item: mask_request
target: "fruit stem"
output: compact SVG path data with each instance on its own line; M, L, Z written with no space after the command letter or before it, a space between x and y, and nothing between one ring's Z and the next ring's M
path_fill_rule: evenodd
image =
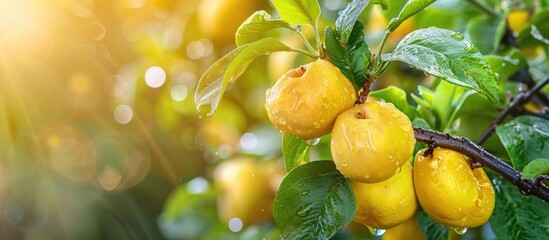
M383 38L379 46L377 54L373 56L374 63L373 65L374 69L373 73L379 73L381 67L383 66L381 58L382 51L385 44L389 36L391 32L392 31L386 30L384 34Z
M526 195L533 195L549 203L549 187L542 183L543 179L539 177L534 179L522 179L522 173L518 171L508 164L465 137L459 137L446 133L414 127L414 133L417 141L430 144L433 143L438 146L457 151L469 157L473 162L477 162L494 172L519 188L522 193Z
M318 53L312 46L308 40L302 32L303 31L298 30L297 32L302 39L303 39L306 46L309 51L318 55Z
M363 82L362 90L360 93L360 94L355 103L355 105L358 105L363 103L366 102L368 94L369 94L371 85L374 80L371 79L371 77L368 77L364 83Z
M319 55L320 58L324 59L325 55L324 48L323 50L321 39L320 41L320 36L318 28L316 24L314 25L313 25L315 37L316 42Z
M314 59L318 59L319 57L319 55L315 53L311 53L311 52L296 48L291 48L291 52L292 51L296 52L301 53L309 57Z

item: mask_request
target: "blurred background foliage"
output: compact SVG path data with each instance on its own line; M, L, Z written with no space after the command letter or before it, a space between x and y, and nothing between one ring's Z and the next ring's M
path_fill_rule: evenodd
M269 1L241 0L0 0L0 239L277 239L279 235L272 222L272 203L278 184L285 173L280 153L281 134L270 125L264 109L265 92L284 72L313 60L293 53L278 53L258 59L226 94L217 113L212 117L200 120L193 104L194 90L201 75L213 62L234 48L234 34L238 26L254 11L263 9L276 16ZM387 46L392 49L401 38L414 29L435 26L466 32L467 20L483 14L465 1L448 0L438 2L400 26L391 36ZM369 6L362 16L367 40L375 49L390 18L396 15L405 1L390 1L389 11L384 11L377 5ZM402 64L393 64L373 88L397 85L409 93L416 92L418 84L432 86L433 80ZM322 14L320 26L332 25L338 13L347 4L346 0L321 0ZM351 224L335 238L347 239L353 236L372 236L363 226ZM299 36L283 31L269 33L291 46L304 47ZM329 158L328 140L322 139L319 147L310 149L310 159ZM532 10L532 1L505 1L507 8ZM312 29L304 28L304 33L312 40ZM538 49L530 48L528 53L535 54ZM523 11L527 19L531 12Z

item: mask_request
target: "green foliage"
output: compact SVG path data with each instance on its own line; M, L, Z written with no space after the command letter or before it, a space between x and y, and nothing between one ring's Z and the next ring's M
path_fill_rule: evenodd
M445 226L436 222L429 217L423 210L420 210L417 215L419 224L423 233L427 240L428 239L447 239L449 229Z
M309 163L299 166L290 171L281 183L275 199L274 208L274 217L276 225L281 231L283 239L327 239L334 235L346 224L351 221L355 214L356 206L353 194L348 180L336 169L335 164L331 161L314 161Z
M283 134L282 143L282 152L285 163L285 168L287 172L293 169L298 164L300 160L304 158L307 152L308 148L307 144L305 143L303 139L287 134Z
M465 37L471 41L479 50L484 55L493 53L497 50L499 46L505 30L506 23L506 19L501 17L496 17L484 15L479 15L472 18L467 24L465 35Z
M315 26L317 22L321 12L319 4L317 0L272 0L272 2L279 13L282 19L292 24L300 25L301 24L309 24Z
M354 0L348 4L346 8L339 13L339 17L336 20L335 24L336 28L336 32L339 33L338 37L341 44L346 45L352 32L355 28L355 23L359 16L370 1L368 0Z
M325 29L326 52L332 63L352 82L356 89L361 88L363 84L367 79L367 75L366 71L370 60L371 54L368 47L363 38L363 26L360 22L356 22L347 42L343 45L340 44L343 40L339 38L339 33L328 27Z
M544 8L533 15L529 26L524 28L519 34L519 37L517 38L519 45L525 47L529 47L537 45L545 45L549 44L547 39L549 38L549 8Z
M493 180L496 193L496 203L495 208L489 222L497 238L505 240L510 239L544 239L549 237L549 208L547 208L547 204L538 198L521 194L515 186L505 181L498 177L494 177Z
M284 28L295 31L297 30L296 27L280 19L273 19L268 13L263 10L256 12L247 19L239 28L236 33L235 41L238 47L247 44L252 43L260 39L264 33L274 29L280 28Z
M392 19L389 24L387 28L388 31L392 31L396 29L399 25L407 19L416 14L431 4L435 2L435 0L408 0L396 18Z
M549 159L544 158L540 158L531 162L527 165L525 167L523 170L523 178L526 179L532 179L537 177L543 174L548 174L549 172Z
M534 160L540 158L546 158L549 154L549 121L544 119L532 116L521 116L505 124L498 126L496 130L497 134L508 153L511 159L513 165L517 170L522 171L524 167Z
M389 86L389 87L382 89L370 92L369 95L370 96L376 97L392 103L396 106L395 107L407 115L410 119L414 119L416 114L413 108L410 108L406 98L406 92L398 87L393 86Z
M497 97L498 93L497 83L495 77L484 57L479 53L477 48L459 33L448 30L435 28L415 30L403 39L392 53L382 55L383 61L394 61L399 60L427 73L441 78L453 84L473 89L487 96L494 103L498 101Z

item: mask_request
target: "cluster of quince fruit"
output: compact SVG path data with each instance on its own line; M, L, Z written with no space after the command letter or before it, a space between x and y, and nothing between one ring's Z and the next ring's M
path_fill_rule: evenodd
M486 222L493 211L495 200L493 186L482 168L471 168L467 157L455 151L437 147L426 153L426 149L419 151L415 157L414 166L410 162L416 141L411 121L391 103L371 100L355 105L357 94L351 82L333 65L328 61L320 59L314 62L289 71L280 78L266 93L266 108L269 118L276 128L285 133L305 139L313 139L331 133L330 150L336 166L341 173L349 179L356 199L357 209L354 221L376 229L390 229L409 221L417 212L419 203L426 213L437 222L453 228L468 228L480 226Z

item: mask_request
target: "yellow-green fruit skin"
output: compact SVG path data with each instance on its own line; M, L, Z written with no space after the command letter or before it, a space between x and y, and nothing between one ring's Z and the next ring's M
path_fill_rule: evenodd
M489 179L482 168L471 169L467 159L464 155L452 150L436 147L433 152L433 156L424 156L425 149L418 152L415 158L413 175L416 192L420 204L425 211L431 218L440 223L450 227L461 228L470 228L479 226L485 223L489 218L492 213L495 202L495 196L493 187Z
M327 61L320 59L314 62L304 65L299 68L290 70L279 79L266 93L266 103L265 107L269 118L276 128L285 133L299 137L303 139L312 139L320 137L331 132L335 120L339 113L353 106L356 99L356 94L353 86L349 80L339 71L339 69Z
M339 115L335 123L332 131L331 146L331 153L336 166L343 175L352 180L367 183L374 183L386 180L395 174L397 169L410 159L413 153L415 141L412 125L408 117L397 109L392 103L388 103L377 101L368 101L363 104L354 107L345 111Z
M220 219L226 222L233 218L240 218L245 226L253 225L265 220L272 218L272 208L274 197L271 192L270 183L265 171L261 170L261 166L253 160L244 158L240 159L228 160L220 164L216 169L214 173L214 179L216 187L219 192L218 201L218 212Z
M402 165L401 171L397 173L387 180L382 182L372 184L351 181L351 186L356 200L357 210L356 214L353 220L373 228L380 229L386 229L394 227L404 222L413 216L417 210L417 202L414 190L412 175L412 165L408 162Z

